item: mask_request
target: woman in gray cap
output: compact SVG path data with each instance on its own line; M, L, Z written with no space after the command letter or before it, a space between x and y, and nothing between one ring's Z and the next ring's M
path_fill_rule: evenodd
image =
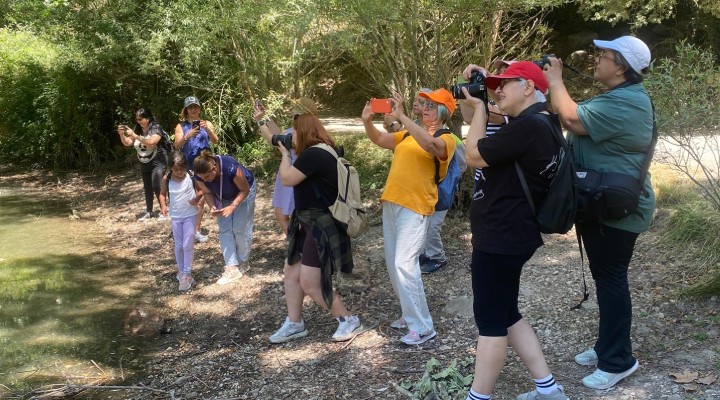
M194 159L200 154L202 150L211 148L210 142L218 144L219 138L215 131L214 125L209 121L200 119L201 105L196 96L190 96L185 98L183 108L180 113L179 117L181 122L176 126L175 131L174 144L176 149L180 150L185 156L190 167L192 169ZM197 217L195 239L198 242L205 242L208 238L200 232L200 229L204 212L200 212ZM197 203L200 210L204 210L204 198Z
M651 58L650 50L644 42L632 36L624 36L611 41L594 40L594 45L601 50L596 59L594 78L608 88L607 92L578 104L569 96L562 79L562 62L554 57L544 69L549 82L553 109L559 114L563 127L569 131L568 140L574 148L574 156L580 167L603 172L621 173L639 179L647 153L652 145L654 115L650 98L642 83L642 74L649 65ZM639 363L633 355L630 335L632 316L631 299L627 274L638 235L650 228L655 200L649 173L643 182L644 194L640 194L638 211L620 219L605 219L595 220L583 215L575 224L585 246L591 272L596 284L596 292L599 309L599 336L593 347L577 355L574 360L580 365L597 366L596 370L581 380L585 386L594 389L609 389L637 370Z

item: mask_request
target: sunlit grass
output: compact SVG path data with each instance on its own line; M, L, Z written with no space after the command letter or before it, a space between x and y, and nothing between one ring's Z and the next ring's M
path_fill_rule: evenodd
M689 295L700 297L715 295L720 293L720 231L720 215L700 194L694 184L677 172L662 164L655 164L651 170L657 199L656 206L659 210L665 209L669 220L663 233L662 241L667 245L685 249L694 252L695 267L710 272L704 280L684 292Z

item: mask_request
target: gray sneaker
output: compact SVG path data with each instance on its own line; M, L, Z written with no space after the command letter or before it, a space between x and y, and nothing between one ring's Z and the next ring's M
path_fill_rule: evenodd
M292 340L301 338L307 336L308 332L304 325L304 321L302 320L296 323L289 320L289 317L286 317L285 321L278 331L269 337L269 341L276 344L281 343L287 342Z
M390 327L394 329L407 329L407 324L404 318L405 317L400 317L400 318L394 321L390 324Z
M195 282L191 275L184 275L179 281L179 291L186 291L190 289L194 283Z
M237 266L226 266L223 273L221 277L216 283L220 285L225 285L231 283L231 282L240 278L243 276L243 273L239 270Z
M570 399L564 394L563 386L558 385L558 389L553 391L549 394L541 394L534 390L530 392L524 393L518 396L515 400L566 400Z
M145 212L140 218L139 217L137 221L144 221L148 220L152 218L152 214L150 212Z
M358 316L353 315L348 317L338 317L337 319L339 323L338 327L336 331L332 336L332 340L337 342L350 340L362 331L363 327Z

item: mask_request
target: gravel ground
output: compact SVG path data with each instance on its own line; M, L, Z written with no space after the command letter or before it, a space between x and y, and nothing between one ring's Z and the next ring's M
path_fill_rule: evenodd
M337 325L328 314L307 300L304 317L310 333L305 339L272 346L267 339L285 318L282 276L284 243L270 206L271 184L260 182L256 206L256 226L250 270L245 277L227 286L215 285L222 266L216 223L207 216L203 225L211 240L196 246L195 285L188 293L178 293L169 223L154 220L144 223L134 222L142 200L140 177L133 171L111 174L63 177L54 192L71 198L78 217L96 220L112 239L104 251L139 262L136 283L145 288L136 305L161 315L168 333L146 339L146 370L123 381L107 381L107 385L144 386L150 390L85 391L84 398L172 399L269 399L290 398L313 399L403 399L408 397L394 386L404 380L416 381L422 377L428 359L436 358L443 366L473 356L477 333L472 319L469 262L471 252L469 223L465 215L451 215L443 229L450 265L424 278L427 297L439 337L418 348L400 344L399 333L388 326L401 312L389 283L383 259L380 213L376 197L365 197L372 202L371 229L353 243L357 267L353 275L338 278L337 286L349 308L361 315L368 331L346 343L334 343L329 340ZM718 298L698 301L681 297L678 293L708 273L692 259L692 249L677 249L661 241L664 211L660 210L652 231L640 236L630 271L634 313L633 344L641 369L609 392L585 389L579 381L593 369L576 365L571 357L594 343L598 309L593 296L578 310L569 310L581 297L583 279L575 234L545 236L545 244L526 265L521 284L521 310L537 332L554 375L572 399L720 399L720 385L716 382L720 363ZM493 399L511 399L533 387L530 375L511 350L495 390ZM58 178L39 173L17 178L53 182ZM146 255L159 249L162 257L148 260ZM595 288L586 268L587 285L592 294Z

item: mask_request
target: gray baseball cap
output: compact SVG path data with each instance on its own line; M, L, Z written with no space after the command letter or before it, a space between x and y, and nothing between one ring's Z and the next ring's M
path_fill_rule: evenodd
M186 108L194 104L200 106L201 106L201 104L198 99L194 96L188 96L190 97L186 97L184 101L184 107L182 108Z

